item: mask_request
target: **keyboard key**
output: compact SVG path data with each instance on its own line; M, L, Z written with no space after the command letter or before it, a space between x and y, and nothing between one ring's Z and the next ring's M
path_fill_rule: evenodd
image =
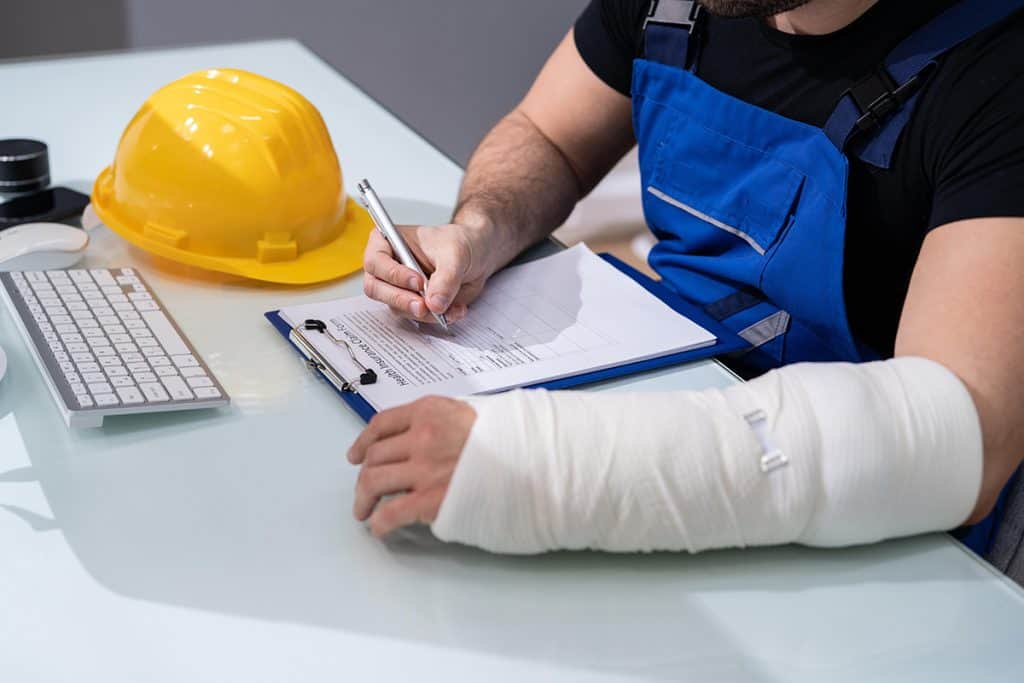
M157 375L162 376L173 376L178 374L177 369L171 366L161 366L154 369Z
M140 314L133 310L126 310L119 313L120 317L123 321L136 320L140 320Z
M127 367L128 371L132 373L148 372L150 368L149 364L144 362L128 362Z
M181 369L181 374L186 377L206 377L206 372L202 367L195 366L191 367L186 367Z
M153 366L170 364L170 359L165 356L163 350L158 346L151 347L140 348L140 350L150 363Z
M95 406L93 399L87 394L78 394L76 398L81 408L87 408Z
M53 324L57 325L62 324L70 324L74 321L70 316L66 315L51 315L50 318Z
M136 338L136 343L141 347L146 348L159 347L159 342L154 338L150 337L148 338L144 337Z
M70 384L71 391L77 395L89 393L89 392L85 384L79 383Z
M136 309L141 312L158 311L159 309L158 305L153 301L137 301L133 302Z
M60 334L60 338L65 344L76 343L83 343L84 339L82 335L77 333L66 333L61 335ZM53 335L55 333L44 333L44 337L47 334Z
M92 372L88 373L84 373L82 376L86 384L96 384L101 383L106 381L106 376L101 372Z
M130 332L131 334L135 334L135 331L143 331L147 334L141 336L151 336L151 334L142 320L125 320L124 325Z
M118 394L121 398L121 401L127 405L130 405L134 403L144 403L146 399L142 397L142 392L133 386L128 387L118 387Z
M93 353L95 354L97 358L114 357L117 353L112 347L106 346L102 346L93 349Z
M101 366L94 362L85 362L83 363L78 363L77 367L80 373L101 372Z
M99 358L99 363L104 367L112 367L119 366L123 365L122 359L116 356L108 356Z
M104 331L109 335L126 335L126 330L122 325L118 324L113 324L109 325L104 325Z
M121 377L129 375L129 370L122 366L113 366L105 368L106 375L112 378L117 377Z
M134 291L127 295L128 299L135 301L140 301L144 300L151 301L152 297L148 292L142 291Z
M117 325L120 323L120 319L114 315L97 315L98 322L104 326L109 325Z
M84 283L91 283L92 279L88 272L82 269L76 269L67 271L70 278L80 286Z
M177 367L182 368L199 366L198 360L190 354L183 355L173 355L172 360Z
M173 400L189 400L193 398L193 394L186 384L184 380L179 377L164 377L160 379Z
M92 354L87 352L82 353L75 353L71 354L71 359L78 363L87 363L96 362Z
M69 343L67 346L68 352L73 354L78 353L84 353L88 352L90 348L88 344L84 343Z
M112 392L112 388L110 384L105 381L101 382L93 383L87 385L89 392L94 395L108 393Z
M133 376L136 382L141 383L149 383L158 381L157 375L151 372L139 372L137 373L133 373Z
M116 405L120 402L116 395L110 393L102 394L94 395L95 401L100 406L107 406Z
M85 338L101 338L105 337L105 333L101 329L95 328L88 328L81 331Z
M99 323L93 318L83 318L76 321L79 327L83 329L96 329L99 327Z
M205 399L220 398L222 394L216 387L204 387L195 389L196 398Z
M74 324L62 324L60 325L56 325L55 328L57 332L62 334L67 333L75 333L79 330Z
M151 402L161 402L166 401L170 398L163 387L158 383L144 383L139 385L139 387L146 399Z
M131 353L138 353L138 347L131 343L115 343L115 348L120 354Z
M66 353L62 352L57 352L53 354L54 358L58 363L67 361L71 360L70 356Z
M207 377L191 377L186 380L188 385L193 388L208 387L213 386L213 382Z
M96 269L89 271L98 286L115 286L116 282L111 274L105 269Z
M89 346L94 349L101 347L109 347L110 343L108 339L104 336L96 336L90 337L87 341Z
M82 384L83 382L81 376L74 372L65 373L65 380L70 384Z
M72 373L76 372L76 367L73 363L69 362L61 362L59 365L62 372L66 373Z
M135 382L131 377L123 376L111 378L110 383L116 388L135 387ZM122 401L129 402L121 394Z
M107 296L107 300L112 304L122 304L129 303L128 297L123 294L111 294ZM117 310L116 306L113 307Z
M122 359L125 363L132 364L138 364L140 363L144 364L145 359L143 355L139 353L122 353Z
M126 301L122 302L111 302L112 308L116 311L131 311L133 306L131 302ZM108 301L110 298L108 296ZM136 306L139 304L135 304Z

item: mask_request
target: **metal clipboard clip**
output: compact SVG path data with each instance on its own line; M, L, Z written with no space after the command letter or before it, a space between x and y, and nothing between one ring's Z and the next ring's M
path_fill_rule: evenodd
M375 384L378 378L374 370L366 367L358 360L348 342L335 336L323 321L314 319L308 319L299 325L293 326L288 336L302 350L307 359L306 364L312 370L316 370L323 374L339 391L355 393L358 387ZM315 331L325 335L335 344L344 348L347 352L353 363L360 371L359 380L349 381L339 374L322 356L303 334L303 330Z

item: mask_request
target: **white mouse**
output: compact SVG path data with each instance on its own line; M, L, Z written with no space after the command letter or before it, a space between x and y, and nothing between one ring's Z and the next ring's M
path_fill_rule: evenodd
M68 268L78 262L82 257L89 242L88 233L82 229L59 223L27 223L0 231L0 271L37 270L51 270Z

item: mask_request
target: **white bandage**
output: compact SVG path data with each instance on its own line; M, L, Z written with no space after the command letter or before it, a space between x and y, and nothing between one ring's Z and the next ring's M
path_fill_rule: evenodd
M724 390L644 394L523 391L470 399L478 415L432 530L437 537L506 553L536 553L550 550L591 548L612 551L689 550L795 542L821 546L849 545L955 527L970 514L980 489L982 461L980 426L971 397L957 377L940 365L918 357L856 365L835 363L794 365Z

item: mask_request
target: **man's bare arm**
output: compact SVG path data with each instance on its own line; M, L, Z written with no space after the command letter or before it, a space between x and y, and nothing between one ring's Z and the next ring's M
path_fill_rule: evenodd
M385 242L374 234L366 250L364 288L368 296L389 304L395 312L430 323L430 312L450 312L448 317L458 319L489 277L529 245L546 236L564 221L577 201L595 185L633 144L630 100L599 80L579 56L571 30L552 54L523 101L488 134L470 160L451 225L405 228L407 240L431 273L426 301L417 294L418 276L395 261Z
M978 522L991 511L1003 487L1024 458L1024 346L1020 342L1020 332L1024 327L1024 273L1019 265L1024 259L1024 218L987 218L967 220L947 225L932 231L923 245L908 292L896 342L896 355L925 357L942 364L961 379L973 399L981 425L984 454L982 484L977 504L968 522Z

